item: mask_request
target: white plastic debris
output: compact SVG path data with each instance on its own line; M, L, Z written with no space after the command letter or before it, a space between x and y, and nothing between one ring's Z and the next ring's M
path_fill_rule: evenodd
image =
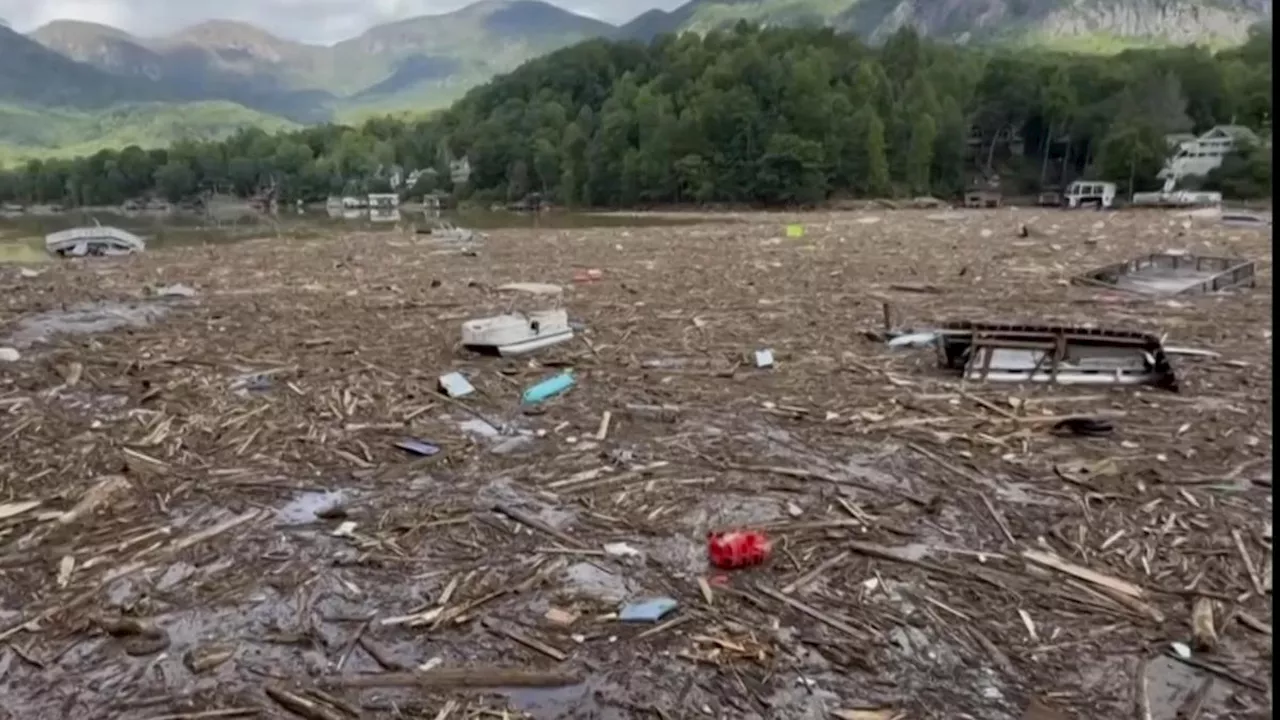
M474 388L464 376L460 373L454 372L439 377L439 384L446 394L450 397L457 398L466 396L474 392Z
M625 543L618 542L605 544L603 548L606 553L612 556L621 557L640 557L642 553L629 545Z
M19 360L21 356L19 351L13 348L3 347L5 348L0 348L0 362L15 362Z
M155 290L155 294L159 297L193 297L198 294L195 289L187 285L179 283L172 285L160 287Z
M890 348L921 347L926 347L932 345L937 341L939 334L933 331L925 331L900 335L889 340L887 344Z
M772 351L769 349L755 351L755 363L757 368L766 368L774 366L774 357Z
M1189 646L1180 642L1173 642L1171 646L1175 653L1182 659L1190 659L1192 656L1192 652Z

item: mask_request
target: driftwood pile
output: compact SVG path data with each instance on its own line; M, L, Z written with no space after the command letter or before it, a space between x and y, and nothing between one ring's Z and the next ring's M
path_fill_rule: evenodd
M0 690L12 718L430 717L502 717L983 718L1253 717L1269 708L1271 665L1270 248L1264 232L1187 223L1171 213L955 212L878 210L790 217L743 215L684 225L493 231L478 258L441 250L411 235L378 234L157 249L140 258L64 262L37 275L4 267L0 346L22 337L21 359L0 365ZM925 328L945 320L1083 324L1140 330L1216 354L1176 358L1181 389L1028 387L964 382L937 370L932 352L892 350L875 340L887 306L892 326ZM1259 288L1235 294L1172 299L1127 297L1069 284L1083 269L1170 247L1259 260ZM564 283L578 339L524 359L482 358L458 348L461 320L504 310L494 287L514 280ZM706 533L730 527L766 531L774 542L769 563L733 573L707 567ZM40 333L22 320L89 303L100 313L147 303L150 315L97 333ZM569 367L577 385L547 402L521 406L521 390ZM677 603L653 622L620 622L620 609L656 597ZM1064 418L1105 417L1112 430L1089 437L1052 431ZM439 390L439 376L463 372L477 391L457 399ZM192 297L151 297L145 289L182 283ZM757 368L754 351L768 349L774 366Z

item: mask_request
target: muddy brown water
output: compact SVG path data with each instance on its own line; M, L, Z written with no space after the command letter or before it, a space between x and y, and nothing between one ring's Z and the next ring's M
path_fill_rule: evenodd
M48 233L98 223L121 228L137 234L145 240L149 249L177 246L235 242L282 233L296 237L344 232L402 233L415 227L430 228L436 218L421 211L397 211L391 215L371 215L368 210L281 212L269 215L247 210L237 210L213 215L179 212L162 214L152 213L76 212L0 217L0 263L38 263L50 260L44 250L43 239ZM708 222L705 216L671 214L638 216L554 211L537 214L473 210L441 213L438 218L456 226L480 231L504 229L567 229L645 227L682 225Z

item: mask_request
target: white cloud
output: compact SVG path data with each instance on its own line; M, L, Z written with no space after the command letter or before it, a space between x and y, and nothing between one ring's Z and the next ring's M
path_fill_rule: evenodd
M307 42L331 43L357 35L375 25L415 16L448 12L467 5L469 0L220 0L214 13L210 4L172 0L0 0L0 17L8 21L14 29L25 32L57 19L74 19L114 26L140 36L162 35L209 19L237 20L252 23L281 37ZM672 9L685 0L556 0L556 4L583 15L616 23L624 22L653 7Z

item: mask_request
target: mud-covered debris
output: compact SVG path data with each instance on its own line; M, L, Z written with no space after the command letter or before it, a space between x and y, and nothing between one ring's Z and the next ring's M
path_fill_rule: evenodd
M1096 215L968 210L960 221L933 224L925 212L874 210L881 222L859 223L868 212L796 216L807 237L786 242L777 216L744 213L681 229L632 227L624 244L615 230L496 229L481 264L423 252L415 237L351 233L193 248L167 247L120 262L66 264L34 281L8 276L6 345L24 356L0 371L0 576L0 697L23 720L60 720L71 704L137 718L240 710L294 717L263 692L263 681L340 716L502 717L683 716L818 720L840 709L891 709L906 718L953 717L1018 720L1036 691L1073 718L1133 717L1135 659L1183 641L1192 657L1152 659L1146 675L1153 720L1167 719L1213 677L1200 718L1265 714L1272 641L1270 509L1272 250L1265 234L1200 223L1176 241L1194 251L1257 259L1256 290L1211 302L1103 302L1095 290L1066 283L1073 270L1151 252L1182 230L1157 213L1109 214L1105 241L1086 247ZM885 348L896 328L945 331L963 321L982 334L993 320L1120 328L1220 353L1179 369L1186 394L1075 385L971 382L936 368L932 353ZM457 347L452 330L467 317L509 310L492 288L530 275L567 284L574 267L606 267L608 282L568 286L590 342L560 342L520 359L493 359ZM738 573L709 569L706 532L737 527L766 532L773 545L769 561ZM84 619L107 612L164 627L172 642L109 637ZM660 595L681 603L663 619L629 627L616 620L624 603ZM522 390L569 367L581 382L552 401L522 407ZM139 287L174 277L200 289L199 302L137 301ZM1049 432L1066 417L1108 418L1117 430L1086 441ZM338 490L358 527L338 538L322 497ZM787 371L740 371L759 347L771 347ZM459 401L436 387L448 371L468 377L476 391ZM1061 242L994 241L1022 221ZM409 436L442 448L429 460L394 446ZM1197 599L1211 599L1217 648L1198 649L1209 619ZM128 478L102 501L85 495L110 476ZM181 666L198 649L211 657L197 674ZM942 287L944 293L888 291L889 285ZM294 680L319 678L325 694ZM610 554L616 543L643 553Z
M192 673L198 675L217 668L235 656L236 649L233 645L211 644L193 648L183 655L183 663Z
M832 717L838 720L904 720L905 715L896 710L888 708L876 708L872 709L843 709L837 710L832 713Z
M1027 707L1025 712L1020 720L1070 720L1069 717L1038 698L1032 698Z
M580 562L569 566L564 570L565 580L563 587L565 593L570 596L580 596L604 603L619 602L631 593L630 584L620 574L608 571L591 562Z
M1199 597L1194 600L1191 616L1192 632L1195 649L1202 652L1211 652L1215 650L1218 642L1218 638L1214 618L1214 602L1211 598Z
M418 456L425 457L434 456L440 452L440 447L431 443L415 438L407 438L396 442L396 447Z
M163 298L188 298L195 297L198 293L195 289L185 284L180 283L153 288L149 288L149 294Z
M538 671L513 668L481 667L466 668L438 668L410 673L384 673L327 677L321 680L322 685L332 687L359 688L415 687L428 689L471 688L543 688L564 687L581 683L583 679L576 673L560 671Z
M278 510L277 515L281 523L292 525L305 524L327 519L340 519L347 516L346 506L350 497L348 492L341 490L330 491L301 493Z
M1073 417L1061 420L1053 425L1052 432L1062 435L1070 435L1084 437L1101 437L1113 434L1114 426L1112 422L1104 418L1078 417Z
M603 547L604 552L611 556L620 557L642 557L643 553L626 543L618 542L613 543L606 543Z
M128 617L104 617L97 620L98 625L105 633L122 640L125 652L130 655L138 656L155 654L166 649L170 643L169 634L163 629L150 622Z
M278 686L268 685L264 687L266 695L291 713L307 720L347 720L348 716L344 713L316 699L310 698Z
M23 501L0 503L0 520L2 520L21 515L40 506L41 502L38 500Z
M557 608L549 608L544 617L547 621L556 626L567 627L573 624L579 618L578 614L565 610Z
M94 512L110 501L112 497L121 494L132 487L128 479L121 475L113 475L98 479L82 496L80 500L71 508L57 517L57 523L64 525L68 525Z

